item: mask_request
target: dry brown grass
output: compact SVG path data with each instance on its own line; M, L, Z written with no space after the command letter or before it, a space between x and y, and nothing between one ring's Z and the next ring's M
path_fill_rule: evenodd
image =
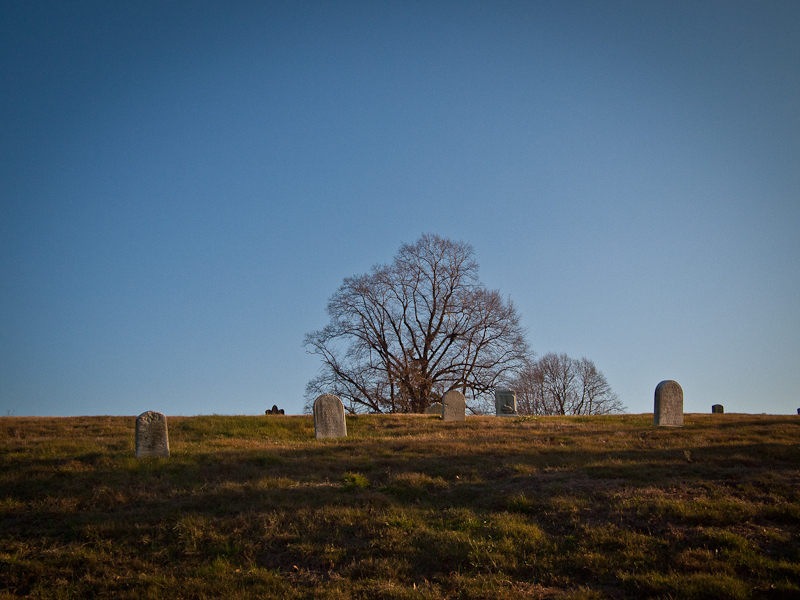
M800 418L741 415L687 415L684 429L654 428L649 414L607 417L512 419L474 416L459 424L418 416L349 416L347 439L315 441L311 417L169 417L171 459L134 459L134 417L0 418L0 590L0 597L241 598L269 597L314 598L800 598Z

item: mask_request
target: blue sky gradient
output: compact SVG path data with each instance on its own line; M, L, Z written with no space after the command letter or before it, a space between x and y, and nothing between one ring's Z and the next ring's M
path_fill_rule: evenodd
M401 244L429 232L473 243L484 283L510 296L522 314L532 348L592 358L631 412L652 412L654 386L665 378L683 385L686 412L707 412L718 402L729 412L795 413L800 404L800 5L796 2L24 2L0 3L0 409L18 415L138 414L150 409L170 414L259 414L274 404L299 414L306 384L320 364L302 348L303 334L326 325L326 301L345 278L390 260Z

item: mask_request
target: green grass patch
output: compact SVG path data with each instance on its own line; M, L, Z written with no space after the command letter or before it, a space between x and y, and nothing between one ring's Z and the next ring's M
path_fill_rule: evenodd
M350 489L365 488L370 486L369 481L367 477L359 473L352 473L348 472L343 475L342 480L345 487Z

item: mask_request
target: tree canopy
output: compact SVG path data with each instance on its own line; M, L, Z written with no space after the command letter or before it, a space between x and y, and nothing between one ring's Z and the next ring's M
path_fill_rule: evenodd
M323 363L320 374L308 383L305 395L310 403L318 393L335 393L341 397L351 412L423 412L446 392L455 389L462 391L473 408L499 384L508 382L524 364L529 351L519 316L511 300L503 297L498 290L487 289L478 279L478 265L471 245L432 234L425 234L413 244L403 244L390 264L373 266L368 273L347 278L329 300L326 308L331 321L324 329L307 333L304 344L308 352L319 355Z
M574 359L564 353L558 354L551 352L527 363L518 373L512 385L517 394L518 412L525 415L587 415L621 413L626 409L608 383L603 373L597 369L593 361L586 358Z

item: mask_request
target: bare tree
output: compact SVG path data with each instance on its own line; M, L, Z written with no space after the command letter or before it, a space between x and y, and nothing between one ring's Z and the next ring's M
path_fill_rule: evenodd
M545 394L544 387L544 379L542 370L537 368L536 363L528 359L512 381L511 386L516 391L517 405L518 412L523 415L546 415L551 414L549 408L544 405Z
M498 291L488 289L479 282L471 245L426 233L413 244L403 244L391 264L374 266L369 273L347 278L329 300L327 310L331 320L324 329L307 334L304 344L308 352L319 355L323 362L320 375L308 383L306 393L308 403L319 393L330 392L341 396L351 412L424 412L431 402L452 389L459 389L474 406L499 383L518 370L528 351L520 318L511 301L504 299Z
M548 409L548 413L562 415L571 414L576 403L574 387L573 383L576 375L571 359L565 354L548 353L540 358L537 362L537 366L542 373L545 405Z
M521 368L512 384L517 394L519 413L530 415L580 415L609 414L623 412L625 408L611 388L602 372L598 371L593 361L584 357L579 360L573 359L564 353L560 354L549 353L534 361L529 361Z
M611 414L623 412L626 408L608 383L603 373L598 370L592 361L584 357L574 363L577 374L577 382L580 389L579 400L575 414Z

